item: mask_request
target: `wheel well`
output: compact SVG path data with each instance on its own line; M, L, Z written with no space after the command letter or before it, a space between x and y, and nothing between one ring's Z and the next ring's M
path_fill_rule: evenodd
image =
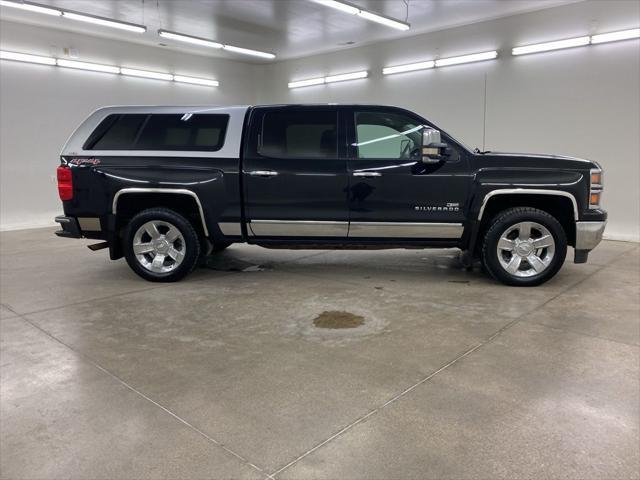
M187 194L157 193L144 193L132 192L130 193L124 193L118 197L116 208L117 221L120 228L125 226L138 213L149 208L162 207L173 210L182 215L190 221L196 231L201 236L205 236L205 231L201 215L199 206L195 198Z
M532 207L546 212L556 218L565 231L569 245L575 245L575 223L573 203L569 198L563 196L557 195L515 194L501 194L490 198L485 206L479 228L478 242L476 242L476 248L480 243L493 218L500 212L513 207Z

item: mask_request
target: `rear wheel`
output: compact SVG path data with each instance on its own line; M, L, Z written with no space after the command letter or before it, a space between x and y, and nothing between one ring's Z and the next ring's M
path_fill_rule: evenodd
M191 224L186 218L172 210L161 208L151 208L138 213L128 224L123 238L125 257L129 265L138 275L147 280L158 282L173 282L181 279L194 269L200 254L200 243L196 232Z
M494 219L484 237L482 257L484 267L494 278L508 285L519 286L534 286L546 282L558 272L565 260L567 247L567 239L563 228L556 219L544 211L527 207L518 207L499 213Z

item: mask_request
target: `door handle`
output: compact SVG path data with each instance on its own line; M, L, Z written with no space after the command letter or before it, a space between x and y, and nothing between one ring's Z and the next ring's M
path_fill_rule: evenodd
M248 175L262 177L270 177L277 176L278 172L277 171L269 170L254 170L256 171L252 171L246 172Z
M363 177L367 178L376 177L380 177L382 174L378 172L369 172L365 171L363 172L354 172L353 175L355 177Z

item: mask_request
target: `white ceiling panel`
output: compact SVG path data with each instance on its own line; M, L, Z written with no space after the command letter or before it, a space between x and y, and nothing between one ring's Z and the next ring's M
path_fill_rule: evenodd
M78 22L67 19L1 7L0 16L6 20L33 24L204 55L215 56L255 63L265 63L260 59L159 38L156 30L163 29L214 40L226 44L276 53L278 59L288 59L333 51L359 45L411 36L418 34L571 3L581 0L357 0L350 2L362 8L410 23L412 28L404 33L306 0L41 0L37 3L148 26L148 31L142 35Z

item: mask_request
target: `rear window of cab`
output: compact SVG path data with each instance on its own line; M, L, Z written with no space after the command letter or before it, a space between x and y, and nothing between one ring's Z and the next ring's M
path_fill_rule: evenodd
M83 150L137 150L166 151L219 151L224 144L229 116L220 114L188 114L112 114L106 117L94 130L83 146Z

